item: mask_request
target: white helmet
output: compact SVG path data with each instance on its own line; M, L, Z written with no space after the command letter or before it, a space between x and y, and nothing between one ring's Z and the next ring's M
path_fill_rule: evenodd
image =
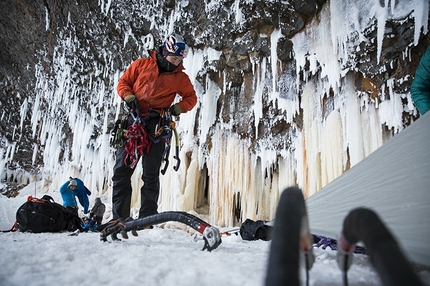
M187 55L188 46L185 42L182 36L174 34L172 34L167 37L163 45L163 46L169 54L173 54L184 57L184 59Z

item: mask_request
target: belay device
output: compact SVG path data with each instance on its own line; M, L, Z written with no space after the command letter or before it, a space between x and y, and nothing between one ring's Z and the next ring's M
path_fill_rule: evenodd
M116 235L119 233L123 234L123 238L129 238L126 234L129 231L135 231L139 229L143 229L152 225L158 224L170 221L175 221L183 223L191 227L203 235L204 245L203 250L211 251L217 248L222 242L219 230L197 217L186 212L172 211L164 212L143 218L132 220L133 219L127 220L119 219L110 225L108 224L100 233L100 241L107 241L107 237L111 234L112 239L116 241Z

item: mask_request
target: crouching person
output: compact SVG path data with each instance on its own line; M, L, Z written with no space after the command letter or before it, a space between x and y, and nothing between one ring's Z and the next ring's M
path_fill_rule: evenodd
M95 204L91 210L90 213L90 230L94 231L96 229L96 225L97 227L101 226L102 220L103 220L103 216L105 212L105 203L104 205L99 197L98 196L95 200Z
M87 232L90 230L91 224L91 223L93 220L87 217L85 217L83 226L82 227L82 231Z

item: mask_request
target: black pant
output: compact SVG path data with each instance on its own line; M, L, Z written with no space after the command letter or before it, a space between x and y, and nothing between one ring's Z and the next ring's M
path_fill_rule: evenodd
M142 158L142 163L143 173L142 175L143 185L141 189L141 207L139 213L139 218L141 218L152 215L157 213L158 206L157 201L158 201L160 185L159 178L161 164L165 146L165 141L161 140L156 143L153 142L148 154ZM112 207L113 219L123 218L124 219L130 216L131 194L132 194L131 179L135 168L131 168L124 163L127 154L126 153L125 148L118 148L116 155L116 161L113 170L114 174L112 178L113 182ZM152 134L159 119L157 118L152 118L146 122L146 130Z

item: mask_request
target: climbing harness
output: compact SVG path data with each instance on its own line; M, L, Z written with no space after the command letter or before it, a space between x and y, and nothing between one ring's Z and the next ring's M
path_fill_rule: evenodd
M176 129L176 125L172 118L172 116L168 110L161 110L161 111L150 109L147 111L150 113L141 119L137 100L133 101L128 109L129 113L126 117L121 120L117 120L111 134L111 145L119 147L124 147L126 152L126 156L124 159L124 163L131 168L134 168L140 157L148 154L153 143L164 142L165 148L162 157L162 162L164 162L164 167L160 172L164 175L169 164L170 144L173 133L175 137L176 149L176 154L172 157L177 161L173 169L177 172L180 166L179 149L179 137ZM152 135L145 129L146 121L158 117L159 120ZM129 116L131 116L133 120L132 124L128 126Z

